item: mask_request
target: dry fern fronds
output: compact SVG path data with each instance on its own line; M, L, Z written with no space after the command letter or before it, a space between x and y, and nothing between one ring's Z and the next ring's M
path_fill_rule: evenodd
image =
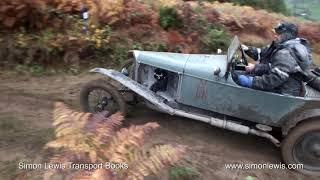
M84 113L77 112L72 110L62 103L58 102L59 103L55 103L54 118L53 126L55 127L56 139L46 144L46 148L57 148L55 149L63 148L78 154L87 153L92 161L97 161L99 158L106 159L96 154L102 154L100 146L106 144L107 140L115 133L115 128L121 125L123 120L123 116L119 113L114 114L110 117L106 117L106 113L104 112L98 114Z
M83 153L76 153L73 151L68 150L64 150L57 154L51 157L49 162L51 163L58 164L62 164L72 162L77 163L75 162L84 163L90 163L91 161L91 159L87 157L87 155L86 154L82 152Z
M72 175L74 174L69 172L73 170L69 168L71 162L74 163L90 163L92 162L90 158L88 158L87 154L83 152L76 153L76 152L68 150L64 150L59 153L54 155L49 159L49 163L54 164L60 164L65 166L67 168L63 169L57 169L55 168L51 169L47 169L44 173L43 179L46 180L50 180L54 179L53 176L54 178L57 174L60 176Z
M99 146L108 143L113 136L115 135L115 131L117 127L121 126L124 119L124 118L120 112L118 112L106 118L106 114L104 113L93 114L90 119L90 123L88 123L85 127L85 131L92 137L93 143L97 146Z
M134 126L116 131L118 126L122 125L123 117L120 113L116 113L106 118L106 113L93 114L89 113L82 113L74 111L70 109L62 103L56 103L54 113L54 125L56 129L56 139L46 144L46 148L50 147L61 150L59 154L53 156L50 160L51 163L65 163L69 162L78 163L103 163L107 162L121 164L127 164L128 169L102 169L87 171L89 170L80 170L76 171L68 169L60 172L66 174L71 179L89 180L94 179L99 180L130 179L139 180L148 175L152 174L156 174L164 168L174 164L182 157L185 151L183 146L178 146L174 147L169 145L157 146L148 151L144 151L143 147L146 136L159 127L158 123L148 123L144 125ZM55 170L48 170L43 177L49 178L59 172Z
M151 131L160 127L157 123L147 123L147 124L139 126L131 126L130 128L126 129L121 129L116 135L111 142L109 146L108 151L105 152L106 157L108 157L110 161L120 163L126 163L131 161L130 156L130 154L136 150L139 150L144 144L144 140L146 135L150 133Z
M21 0L2 0L0 3L0 26L1 24L6 27L11 28L16 25L19 24L25 24L26 20L29 24L29 26L39 26L37 25L41 24L41 21L45 19L46 14L42 12L47 8L47 4L45 1L37 0L27 0L29 1Z
M129 164L130 168L126 175L124 179L138 180L142 180L146 176L150 175L151 174L157 174L161 171L166 167L173 165L179 160L182 158L185 153L185 147L180 145L175 147L170 145L160 145L150 149L149 153L144 153L136 154L134 164Z
M74 111L70 109L62 103L58 102L59 103L55 103L54 116L53 114L54 120L53 125L55 128L56 140L50 142L46 144L46 148L65 148L77 152L87 152L91 150L91 146L87 143L88 137L83 132L83 128L92 114L88 113L81 113Z
M125 6L124 5L125 1L123 0L71 0L53 0L55 3L56 7L64 12L72 13L73 12L77 11L79 12L85 6L89 9L90 19L91 22L95 24L99 21L101 21L105 23L111 24L119 20L119 16L121 16L123 11L124 11Z
M74 180L110 180L117 179L114 174L110 171L106 169L98 169L94 171L80 171L74 174L71 179Z
M53 126L55 127L55 131L56 137L60 137L72 134L77 134L82 132L82 129L92 115L91 113L82 113L74 111L68 108L67 106L60 102L56 102L58 103L55 103L55 108L53 117L54 119Z

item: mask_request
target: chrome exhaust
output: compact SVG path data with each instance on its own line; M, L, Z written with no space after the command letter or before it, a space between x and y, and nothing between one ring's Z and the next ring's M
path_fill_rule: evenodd
M279 147L281 145L280 144L279 140L278 140L270 134L266 132L254 129L252 129L247 126L239 124L229 121L225 119L220 119L207 116L190 113L183 111L179 110L175 110L174 113L174 115L178 115L179 116L193 119L208 123L214 126L221 128L230 130L236 132L244 134L250 134L266 138L270 140L275 146Z

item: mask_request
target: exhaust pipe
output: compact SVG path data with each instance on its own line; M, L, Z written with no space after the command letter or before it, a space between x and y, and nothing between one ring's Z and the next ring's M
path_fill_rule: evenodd
M250 134L266 138L270 140L275 146L279 147L281 145L280 144L279 140L278 140L270 134L259 130L252 129L247 126L239 124L229 121L211 117L207 116L190 113L188 113L184 111L179 110L175 110L174 113L174 115L178 115L179 116L193 119L208 123L214 126L221 128L230 130L236 132L244 134Z

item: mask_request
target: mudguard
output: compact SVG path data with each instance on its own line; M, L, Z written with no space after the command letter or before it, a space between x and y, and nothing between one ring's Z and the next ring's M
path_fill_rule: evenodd
M152 91L150 90L146 87L140 84L128 77L123 74L122 73L115 70L109 69L100 68L96 68L91 70L90 71L90 72L97 73L101 74L110 78L120 83L142 97L150 102L157 108L161 111L168 113L172 115L174 114L175 110L163 102L164 100L162 97L156 94Z
M301 122L310 120L319 119L320 117L320 109L314 108L316 109L312 109L304 110L301 112L299 111L295 112L289 116L288 121L286 121L282 127L282 132L283 136L286 136L292 128L294 128L297 124Z

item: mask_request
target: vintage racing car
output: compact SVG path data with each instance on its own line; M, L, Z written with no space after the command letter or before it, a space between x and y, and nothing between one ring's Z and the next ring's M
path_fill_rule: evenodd
M129 54L131 60L119 71L110 69L96 68L90 71L106 76L105 80L97 80L89 82L82 88L80 97L82 110L92 112L97 112L106 110L110 112L120 111L126 113L127 105L142 102L151 108L169 114L205 122L214 126L245 134L250 134L266 138L281 149L283 159L286 164L303 164L303 169L297 169L302 173L314 175L320 175L320 93L306 85L299 97L279 94L242 87L237 84L237 75L244 73L244 67L247 63L247 59L241 48L239 40L235 36L226 55L168 53L167 52L133 51Z

